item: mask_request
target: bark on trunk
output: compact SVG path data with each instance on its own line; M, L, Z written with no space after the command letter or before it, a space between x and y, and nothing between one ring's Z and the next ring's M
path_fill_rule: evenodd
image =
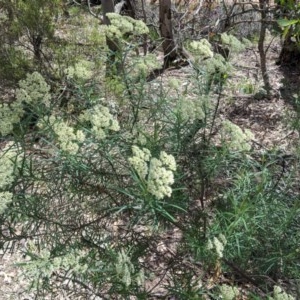
M126 3L126 11L125 9L126 14L130 16L131 18L136 19L136 5L135 0L127 0Z
M300 46L297 42L292 39L293 34L299 34L290 28L285 37L280 55L277 64L280 65L299 66L300 60ZM285 2L282 3L277 0L276 13L275 17L279 19L284 19L291 14L293 16L297 10L297 2L299 1L293 0L295 1ZM294 18L296 17L291 17Z
M109 53L107 58L106 69L106 75L107 77L111 77L119 73L121 69L121 65L118 61L117 57L119 50L118 42L114 40L107 38L106 39L107 44L109 51ZM114 12L114 1L112 0L104 0L106 1L102 1L103 21L104 25L110 25L110 21L108 17L107 18L107 13L111 13Z
M268 0L259 0L259 6L261 13L261 25L259 39L258 43L258 47L260 58L260 64L264 86L265 89L267 93L267 97L269 97L272 88L269 80L269 76L267 68L266 58L266 54L265 45L264 46L265 40L267 27L266 23L267 19L267 10Z
M284 41L281 52L279 58L278 64L282 65L299 66L300 62L300 48L299 44L296 43L298 42L294 42L291 38L292 37L290 33L288 33L284 40Z
M174 40L172 28L172 21L171 4L171 0L159 0L159 14L160 32L163 39L163 44L162 44L164 55L164 66L165 68L169 66L171 62L175 60L177 56L176 50L176 46Z

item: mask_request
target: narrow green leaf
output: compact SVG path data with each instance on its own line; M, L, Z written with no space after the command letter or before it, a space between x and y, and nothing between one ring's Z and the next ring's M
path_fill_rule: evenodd
M279 25L279 26L284 27L290 26L299 22L299 20L292 20L282 19L278 19L277 21Z

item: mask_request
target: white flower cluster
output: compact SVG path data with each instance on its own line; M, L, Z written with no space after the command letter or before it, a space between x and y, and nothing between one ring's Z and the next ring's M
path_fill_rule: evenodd
M188 47L191 52L193 57L194 63L198 64L201 63L201 68L203 64L205 68L205 69L208 74L212 74L219 73L224 74L228 73L231 69L231 66L222 55L218 54L214 54L212 50L212 46L209 42L209 41L205 39L201 39L200 41L192 41L189 45Z
M42 76L42 75L37 72L27 75L26 79L19 82L19 87L16 91L16 99L12 104L2 103L0 105L0 135L6 136L12 132L14 124L18 123L22 117L24 113L23 106L23 102L30 104L34 108L36 105L43 104L48 107L50 106L50 99L51 97L49 93L50 87L46 82Z
M226 74L230 72L231 68L232 68L230 63L227 62L225 58L221 55L219 54L215 54L214 57L211 58L206 60L205 62L206 70L208 74L215 74L217 73L222 74Z
M147 139L144 133L145 131L145 129L140 126L136 126L132 131L132 135L134 138L134 143L138 144L142 146L146 144L147 143Z
M132 283L133 279L139 286L144 284L145 279L144 278L144 272L145 271L141 270L136 274L134 278L132 278L132 276L135 271L134 265L133 265L129 256L122 248L121 250L118 254L117 261L115 265L117 275L118 275L123 283L128 287Z
M50 278L53 273L59 270L64 269L77 274L81 274L85 273L88 269L88 265L83 263L81 259L86 257L86 252L79 250L70 250L68 254L59 257L51 258L51 252L47 249L39 249L33 242L29 242L27 246L29 252L33 254L34 259L26 261L27 262L22 261L22 275L28 277L34 285L39 285L41 278Z
M11 192L5 191L4 192L0 192L0 214L3 213L9 203L12 201L13 195Z
M168 81L168 86L172 89L178 90L180 88L181 84L181 83L177 78L171 77L170 77Z
M195 99L191 99L187 97L181 98L177 103L177 108L176 106L177 113L179 113L181 117L181 119L185 122L189 120L192 121L197 120L201 120L205 117L204 108L208 103L208 99L206 96L202 96Z
M50 126L52 130L53 130L55 134L60 148L64 151L69 153L70 154L75 154L78 152L79 148L79 143L83 143L85 139L85 135L83 131L79 130L78 129L76 133L74 128L70 126L65 122L63 120L59 119L52 115L53 116L50 116L48 120L45 118L41 120L38 124L39 128L44 128L48 126Z
M239 291L237 287L233 287L225 284L223 284L219 287L221 295L221 296L223 300L232 300L237 299L237 298L239 295Z
M221 34L221 40L223 44L229 47L230 51L235 52L239 52L244 50L245 49L245 45L241 42L234 36L232 35L228 35L226 32Z
M251 47L253 45L251 41L249 39L243 38L242 37L242 42L245 46L246 47Z
M161 150L159 159L151 157L151 154L149 150L145 148L141 149L134 145L132 148L133 153L133 157L128 158L130 163L136 171L141 179L146 181L147 187L148 192L155 196L157 199L161 199L166 196L170 197L172 192L171 186L174 182L174 175L173 173L176 169L176 163L174 157Z
M117 262L115 266L117 275L121 277L122 282L128 287L131 284L132 280L131 275L134 271L134 267L129 257L125 252L123 249L118 253L118 255Z
M148 162L150 161L151 155L150 151L146 148L140 149L140 148L136 146L132 146L133 157L130 157L129 160L130 164L134 167L135 170L138 174L141 179L145 179L148 173Z
M72 66L68 67L65 71L66 74L68 79L78 80L82 80L85 81L90 80L93 76L93 70L94 64L91 62L86 60L82 60L74 64L74 66Z
M220 234L218 238L216 237L213 238L213 240L208 239L207 248L209 250L214 250L216 253L218 258L222 258L223 256L223 254L224 248L227 243L227 241L224 235L222 234Z
M1 103L0 106L0 135L4 136L9 134L12 132L14 124L17 124L20 120L24 112L23 110L22 103L17 100L12 103L12 104L8 105L7 103Z
M96 19L92 16L92 18L86 16L83 18L79 17L78 22L82 23L79 29L78 26L77 26L73 28L73 33L72 31L73 36L69 38L75 38L79 43L86 44L94 44L92 45L103 47L104 44L105 46L106 41L106 37L104 28L99 28L99 24ZM77 17L73 16L75 20L75 18Z
M50 105L50 101L51 97L49 93L50 89L50 87L40 73L36 72L31 73L33 74L28 74L25 80L21 80L19 83L20 88L16 90L16 95L17 101L23 102L33 105L38 105L42 103L43 104L47 107L51 106Z
M116 38L120 39L124 37L125 34L129 34L138 36L139 35L146 34L150 31L149 30L145 23L140 20L135 20L132 18L127 16L123 16L116 13L108 13L107 16L109 19L111 24L107 26L107 30L106 32L108 37L111 38Z
M137 56L131 59L129 63L130 63L129 67L132 69L134 74L142 75L144 76L148 74L149 72L153 70L161 67L156 55L154 54L148 54L145 56Z
M108 130L115 131L119 131L120 127L117 119L115 119L111 113L110 113L108 108L100 104L99 105L95 105L93 108L86 110L79 116L79 120L83 122L91 122L92 126L92 131L96 138L101 139L99 140L106 138L106 131Z
M189 45L189 47L191 51L194 55L199 56L203 59L206 58L211 58L214 56L211 45L207 39L202 39L199 41L192 41Z
M228 120L225 120L222 125L223 125L222 129L222 133L227 144L230 149L240 151L249 151L251 148L251 140L255 138L254 137L253 133L249 130L244 130L244 133L243 131L240 127L234 124Z
M8 143L1 152L0 155L0 189L4 189L6 188L13 182L14 178L14 173L15 167L17 167L20 162L20 156L17 151L16 146L15 148L13 144L9 143Z
M295 300L295 296L294 298L293 296L288 294L283 290L282 289L282 288L278 286L274 286L273 293L273 297L269 297L269 300Z
M14 180L15 178L15 173L16 167L20 164L21 160L21 156L17 153L17 149L10 143L5 146L5 148L1 151L0 156L0 191L0 205L0 213L2 213L5 209L8 203L12 201L13 194L10 192L4 190L8 189Z

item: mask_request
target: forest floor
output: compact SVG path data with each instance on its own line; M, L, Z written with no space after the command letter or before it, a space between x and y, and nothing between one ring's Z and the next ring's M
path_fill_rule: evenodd
M280 50L280 44L278 41L272 43L269 48L267 61L270 81L273 89L271 99L260 97L260 89L262 83L259 65L260 65L258 52L256 48L248 49L234 58L232 62L235 68L233 76L229 78L220 109L220 114L225 118L238 125L243 129L250 129L254 136L253 143L253 147L259 151L265 150L277 149L288 155L295 146L293 142L299 138L298 133L292 129L289 122L293 109L292 99L294 94L299 92L300 71L287 67L283 67L276 65ZM23 260L21 252L1 256L0 265L0 300L32 300L33 296L24 292L27 283L20 276L20 271L15 263ZM157 247L161 257L167 257L175 253L173 248L176 243L175 239L180 238L180 234L174 234L173 232L162 237ZM161 78L155 79L163 81L172 77L176 78L182 83L185 79L186 75L191 71L191 67L187 66L180 69L170 69L165 71ZM163 283L158 278L149 284L149 289L153 289L153 294L164 294ZM74 299L71 294L56 296L55 299Z

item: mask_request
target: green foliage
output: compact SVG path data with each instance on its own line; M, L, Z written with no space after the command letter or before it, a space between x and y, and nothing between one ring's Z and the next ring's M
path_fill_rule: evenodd
M30 63L26 57L26 55L19 49L17 49L13 47L0 47L0 72L2 80L3 80L8 83L10 82L13 84L17 81L25 77L27 72L30 68Z
M0 49L1 57L1 77L6 80L15 81L24 76L27 71L34 69L38 69L41 67L34 65L38 62L42 65L42 56L45 55L43 48L45 44L54 38L55 25L55 17L61 12L61 0L37 0L25 1L19 0L15 1L5 0L1 0L1 6L2 8L0 21L1 27L1 45Z
M288 124L292 129L297 131L300 132L300 95L294 94L293 97L292 104L294 108L294 110L293 111L287 112L287 118L290 122Z
M297 196L289 193L290 187L286 190L281 187L282 179L290 186L290 181L293 177L284 179L280 165L280 157L275 154L265 154L263 164L254 166L257 171L253 172L249 171L253 162L250 161L237 170L236 178L231 189L228 190L220 199L220 206L216 218L217 230L222 232L225 235L228 242L226 248L226 257L246 270L250 260L251 262L251 274L265 274L275 278L282 276L297 276L298 271L293 262L299 261L299 253L297 241L299 237L296 229L299 221L299 201ZM284 238L289 235L288 239Z
M279 7L280 9L278 13L279 15L277 21L278 24L282 31L283 38L286 38L291 39L298 44L299 44L300 40L299 41L300 31L300 6L298 2L297 1L283 0L284 1L279 1Z

